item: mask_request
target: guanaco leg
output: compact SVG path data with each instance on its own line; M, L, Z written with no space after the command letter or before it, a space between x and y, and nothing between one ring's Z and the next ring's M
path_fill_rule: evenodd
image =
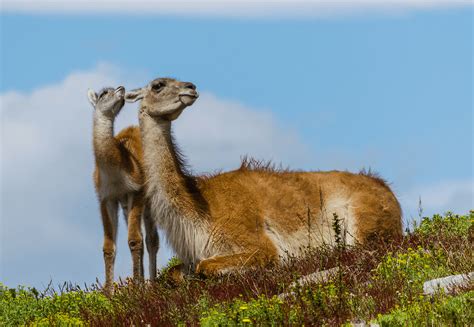
M126 203L127 210L123 212L127 216L128 232L128 242L132 258L133 275L134 279L138 280L143 279L144 275L143 262L143 254L144 250L143 243L143 239L141 227L141 222L144 209L144 201L143 194L141 193L129 194L127 197L127 205Z
M101 214L103 226L104 236L103 248L103 252L105 267L105 273L106 277L105 284L105 291L111 295L113 291L114 273L114 265L116 253L116 244L118 220L118 201L111 201L103 200L100 204Z
M143 217L145 227L146 237L145 241L149 258L149 277L151 281L155 281L157 273L157 254L159 247L159 238L157 229L156 224L151 214L149 206L145 205Z

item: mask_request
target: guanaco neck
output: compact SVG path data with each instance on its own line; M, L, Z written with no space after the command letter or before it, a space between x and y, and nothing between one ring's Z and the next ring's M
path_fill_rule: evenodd
M207 216L207 205L196 185L194 178L188 175L183 168L183 163L179 153L175 146L171 131L171 122L163 119L151 117L148 114L141 112L139 118L140 127L143 141L144 155L144 166L147 178L147 193L152 203L161 203L161 205L168 205L182 216L194 222L202 222L206 220Z
M118 147L117 141L114 136L114 124L115 118L107 116L98 110L95 110L93 122L93 145L96 162L98 166L112 166L120 164L120 151Z

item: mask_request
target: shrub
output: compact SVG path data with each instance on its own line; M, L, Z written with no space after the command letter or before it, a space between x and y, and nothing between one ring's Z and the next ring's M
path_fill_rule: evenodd
M398 286L399 300L400 305L406 305L412 297L422 292L424 282L429 279L450 275L443 263L444 261L440 253L433 254L420 247L416 249L409 248L406 252L396 253L398 254L389 253L385 256L374 271L374 280L379 282Z
M388 314L379 316L376 321L382 326L469 326L473 324L474 320L474 290L464 294L453 296L447 296L440 294L434 298L430 298L421 296L420 300L415 302L410 306L402 308L398 307Z
M80 325L83 323L82 318L82 308L86 307L97 314L110 310L110 304L108 299L102 293L95 291L90 292L80 291L73 291L61 294L53 294L49 296L43 294L39 294L34 288L29 288L19 287L15 289L9 289L0 283L0 325L12 326L25 325L32 323L40 325L60 325L67 322L67 325Z
M423 218L419 226L415 228L414 233L415 235L426 236L430 236L442 234L445 237L458 237L467 238L469 229L473 226L474 222L474 211L471 210L469 215L454 215L453 213L449 212L444 216L436 214L432 218L426 217Z
M240 299L237 299L231 303L227 304L217 304L214 306L203 312L200 320L201 326L243 326L251 324L281 325L285 322L291 322L291 318L287 321L283 307L283 301L276 296L269 298L262 296L257 297L259 298L246 302ZM295 316L298 310L293 310L291 315Z
M341 296L339 293L339 288L334 282L323 284L315 284L310 286L300 287L295 287L290 295L289 293L284 299L278 296L268 297L264 295L260 295L255 299L245 301L240 297L230 302L218 303L211 307L203 307L201 314L200 322L202 326L244 326L249 324L274 326L287 325L319 325L336 320L346 313L347 314L349 308L345 305L341 309ZM343 292L344 299L349 296L349 292Z

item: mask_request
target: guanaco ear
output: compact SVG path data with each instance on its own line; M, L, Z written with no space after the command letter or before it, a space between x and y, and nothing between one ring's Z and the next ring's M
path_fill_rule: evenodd
M126 92L125 97L125 101L128 102L135 102L139 100L143 99L145 93L145 89L143 88L139 88L141 89L136 89Z
M88 93L87 93L89 101L94 107L97 103L98 97L97 93L91 89L88 89Z

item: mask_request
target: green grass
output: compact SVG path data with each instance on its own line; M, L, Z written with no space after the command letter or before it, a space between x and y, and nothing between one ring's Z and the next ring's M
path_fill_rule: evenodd
M81 309L86 308L99 314L106 312L112 308L110 302L107 297L100 292L96 291L87 292L83 291L72 291L60 295L54 294L49 296L41 295L33 288L28 288L19 287L16 289L8 289L0 283L0 325L18 326L27 324L48 326L55 325L85 325L85 321L82 318Z
M407 326L472 326L474 321L474 291L470 291L456 296L448 296L441 293L433 298L420 296L419 300L414 302L409 306L395 308L388 314L378 316L376 320L381 326L398 326L402 327Z
M176 287L168 283L165 277L165 268L157 283L134 283L130 281L117 285L115 295L109 298L93 286L90 290L71 289L61 293L47 292L43 294L32 288L21 287L10 289L0 284L0 326L82 326L179 325L234 326L324 325L333 326L347 325L351 321L372 321L384 326L474 326L474 284L455 290L449 294L440 293L433 296L424 296L422 292L423 282L429 279L474 271L473 239L474 211L467 215L460 216L451 214L424 219L414 230L401 239L386 243L382 242L369 246L322 248L309 250L305 259L292 259L283 267L256 270L224 277L203 280L196 277L190 279L184 284ZM339 266L339 273L325 283L290 288L291 284L301 276L317 271ZM281 299L278 294L292 292L290 296Z

